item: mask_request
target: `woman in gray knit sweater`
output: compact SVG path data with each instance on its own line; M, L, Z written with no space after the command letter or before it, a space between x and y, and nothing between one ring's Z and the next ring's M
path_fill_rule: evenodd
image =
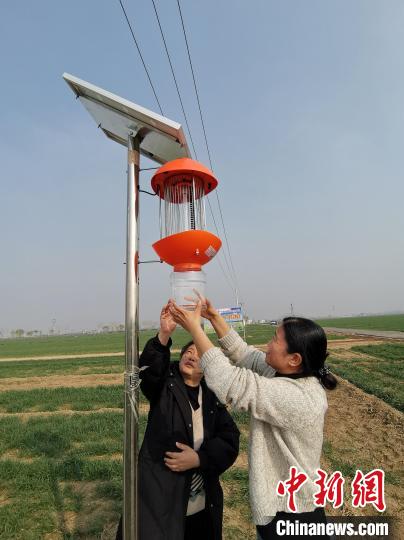
M175 321L191 334L201 359L201 366L207 384L223 403L228 403L235 409L244 410L250 412L249 455L249 480L250 502L253 520L257 528L258 538L264 540L277 537L276 524L280 519L289 519L307 523L325 522L325 510L314 505L314 493L319 490L314 483L320 464L323 436L324 418L327 408L326 388L332 390L336 385L336 380L324 363L327 356L327 341L323 329L311 320L295 317L287 317L277 329L274 337L268 344L266 353L246 344L238 334L230 328L206 298L197 303L195 311L186 311L171 301L169 309ZM307 480L294 495L297 513L290 513L287 497L276 494L278 483L289 478L291 466L307 475ZM219 339L220 348L215 347L203 331L200 324L201 315L210 321Z

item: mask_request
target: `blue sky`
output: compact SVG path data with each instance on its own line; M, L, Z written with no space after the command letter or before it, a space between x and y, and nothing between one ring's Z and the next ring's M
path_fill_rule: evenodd
M250 316L264 319L286 315L292 302L297 313L313 316L404 310L404 184L403 180L404 104L404 4L397 0L263 1L209 1L183 0L182 4L203 110L229 241L243 301ZM158 112L157 106L117 0L42 2L13 2L3 6L0 24L0 45L2 50L0 159L1 165L0 225L2 232L2 263L0 269L0 329L49 329L53 318L60 330L95 328L98 324L124 321L124 297L126 149L106 139L60 77L65 71ZM124 1L166 117L184 122L150 0ZM183 97L199 159L209 165L175 0L156 1ZM141 320L157 320L161 304L169 295L169 266L148 265L141 268ZM141 259L154 258L151 244L158 239L158 204L152 197L141 199ZM206 266L209 295L218 307L234 304L234 295L216 260ZM151 174L142 173L141 184L147 189ZM215 196L211 201L219 221ZM142 166L154 165L144 159Z

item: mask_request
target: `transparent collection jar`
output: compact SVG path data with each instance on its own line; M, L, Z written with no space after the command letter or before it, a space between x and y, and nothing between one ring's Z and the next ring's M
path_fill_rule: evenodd
M170 276L172 295L172 297L178 305L188 310L194 310L195 306L199 299L195 291L197 291L201 296L205 297L206 283L206 274L202 270L200 271L172 272Z

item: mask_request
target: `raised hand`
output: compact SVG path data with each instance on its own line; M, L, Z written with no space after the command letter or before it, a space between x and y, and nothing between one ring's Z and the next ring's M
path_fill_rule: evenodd
M192 334L192 330L197 327L200 327L200 323L202 306L200 299L196 305L194 311L190 311L186 310L179 306L171 299L168 304L168 308L173 320L181 326L186 330Z
M176 327L176 323L174 320L172 315L169 310L169 304L167 304L161 309L160 320L160 328L158 336L160 341L163 345L167 344L170 337Z
M206 319L211 321L215 317L219 315L217 311L214 307L210 300L202 295L195 288L193 290L197 298L193 297L185 297L186 300L192 301L195 305L200 301L202 305L201 308L201 316Z
M214 318L219 315L217 311L212 304L209 299L201 297L203 298L202 305L201 316L205 318L210 321Z
M172 300L169 301L169 310L175 322L179 324L191 334L200 358L205 352L214 347L212 343L201 328L201 317L202 303L200 299L197 304L194 311L189 311L184 309L179 306ZM224 320L220 317L218 317L220 321Z

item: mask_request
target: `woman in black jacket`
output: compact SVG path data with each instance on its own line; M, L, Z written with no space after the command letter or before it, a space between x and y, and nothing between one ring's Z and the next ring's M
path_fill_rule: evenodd
M207 387L201 372L196 348L191 341L182 349L180 362L170 362L171 335L176 325L166 306L162 310L160 320L160 330L157 336L148 341L140 357L141 377L141 390L150 403L150 408L146 430L139 456L139 524L141 540L222 540L223 494L218 477L235 462L239 449L239 430L227 410ZM121 538L121 523L116 538Z

